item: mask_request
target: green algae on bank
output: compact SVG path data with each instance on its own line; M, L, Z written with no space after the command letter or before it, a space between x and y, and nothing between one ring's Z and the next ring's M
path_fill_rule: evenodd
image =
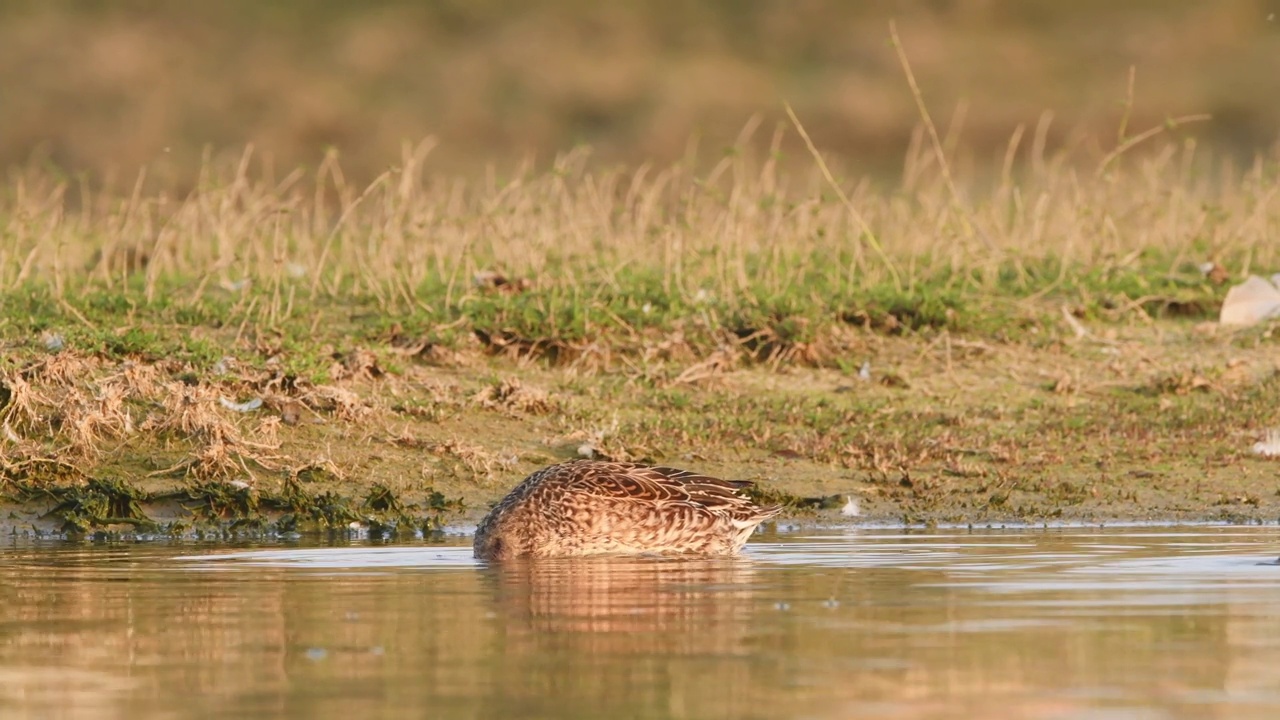
M42 484L32 481L20 471L6 474L7 488L0 496L6 502L8 517L0 525L9 534L176 536L200 535L253 537L301 532L328 532L358 529L376 536L414 536L437 532L464 507L460 500L450 500L431 490L418 502L409 502L377 483L361 497L347 497L332 491L310 491L298 485L286 483L284 492L260 491L243 482L210 482L149 492L128 481L117 479L89 479L80 484Z

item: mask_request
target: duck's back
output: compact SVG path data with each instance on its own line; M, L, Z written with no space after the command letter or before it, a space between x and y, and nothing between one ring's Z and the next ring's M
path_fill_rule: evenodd
M752 483L727 481L673 468L595 461L574 461L548 467L529 476L506 496L479 525L475 541L475 555L483 559L498 559L520 555L551 556L649 552L715 554L736 554L757 525L780 512L778 507L761 507L741 493Z

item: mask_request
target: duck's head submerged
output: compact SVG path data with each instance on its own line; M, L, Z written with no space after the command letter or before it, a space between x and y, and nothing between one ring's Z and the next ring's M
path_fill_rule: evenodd
M477 536L473 545L475 558L496 561L505 560L514 556L513 550L508 546L501 537L491 535L483 537Z
M500 534L478 530L473 545L474 555L477 559L493 561L507 560L518 555L518 548L504 539Z
M495 561L509 559L530 554L530 538L517 508L499 507L483 520L477 528L473 544L474 556L479 559Z

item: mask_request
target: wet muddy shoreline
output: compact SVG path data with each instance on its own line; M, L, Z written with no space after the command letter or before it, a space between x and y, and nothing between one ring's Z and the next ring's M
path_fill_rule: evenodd
M568 458L593 457L663 464L755 483L761 501L783 503L792 523L863 522L901 526L974 526L1151 522L1273 523L1280 519L1280 465L1258 449L1268 443L1280 392L1271 345L1261 333L1219 334L1186 322L1116 331L1106 343L1061 340L1045 345L934 337L856 336L848 350L858 369L763 365L742 361L665 363L658 377L522 361L476 353L388 366L377 348L353 349L324 382L219 361L212 372L164 359L115 358L66 351L33 354L5 375L3 452L0 456L0 534L147 536L205 534L247 537L348 531L410 538L474 521L530 471Z

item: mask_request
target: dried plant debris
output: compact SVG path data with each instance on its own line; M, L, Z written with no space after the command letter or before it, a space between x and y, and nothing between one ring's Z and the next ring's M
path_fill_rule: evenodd
M329 460L311 460L299 463L282 450L281 428L298 422L305 413L321 413L347 424L367 419L373 410L358 393L338 386L295 386L296 398L273 394L233 402L230 397L244 397L244 389L265 381L224 361L219 382L203 382L184 365L162 361L147 363L129 360L116 364L78 358L68 351L0 374L0 467L11 482L26 483L29 477L52 477L49 472L33 472L44 462L90 467L114 463L137 452L160 458L178 451L178 462L144 474L153 478L192 478L199 482L222 484L285 472L296 478L323 470L333 477L343 476ZM58 510L78 527L92 513L68 510ZM279 414L264 415L254 412L262 408L279 409ZM82 473L67 488L85 485Z
M347 475L338 465L328 458L319 458L310 462L288 468L287 475L289 481L297 483L308 483L324 481L341 483L346 480Z
M463 363L463 355L456 349L434 339L428 334L420 335L408 335L398 323L391 328L387 342L392 353L404 357L411 357L430 364L448 366L456 366Z
M1194 392L1207 392L1220 389L1214 382L1197 370L1185 370L1162 374L1152 379L1148 385L1149 391L1158 394L1184 395Z
M428 445L425 449L438 459L440 469L456 475L491 477L495 471L509 469L514 463L510 454L490 451L481 446L454 438Z
M707 358L686 368L670 382L674 385L694 385L706 383L716 379L736 366L739 352L728 348L721 348L713 353Z
M542 415L558 410L558 403L544 390L526 385L516 378L508 378L499 382L486 386L473 396L473 402L485 408L497 409L534 415Z
M565 435L546 440L545 444L550 447L568 448L577 458L593 459L628 462L650 462L656 460L656 454L636 439L628 439L621 429L621 423L616 416L609 421L588 429L576 430Z
M368 419L374 412L373 407L355 391L335 386L317 386L299 396L298 400L315 412L329 414L344 422L353 423Z
M150 414L142 425L142 429L159 434L185 438L196 437L204 439L239 436L236 428L222 413L219 392L211 386L194 385L181 382L169 382L160 397L158 411Z
M0 416L10 436L22 433L34 433L50 430L51 424L48 413L41 411L51 405L50 400L36 391L21 372L12 372L0 379Z
M129 393L121 383L107 382L88 393L79 394L69 400L63 411L62 422L62 435L68 440L62 451L77 456L90 456L96 454L107 440L124 439L135 431L133 416L124 405Z
M378 356L373 352L366 349L359 349L344 353L334 355L334 363L330 366L329 375L336 382L351 380L365 380L381 378L386 374L379 365Z

